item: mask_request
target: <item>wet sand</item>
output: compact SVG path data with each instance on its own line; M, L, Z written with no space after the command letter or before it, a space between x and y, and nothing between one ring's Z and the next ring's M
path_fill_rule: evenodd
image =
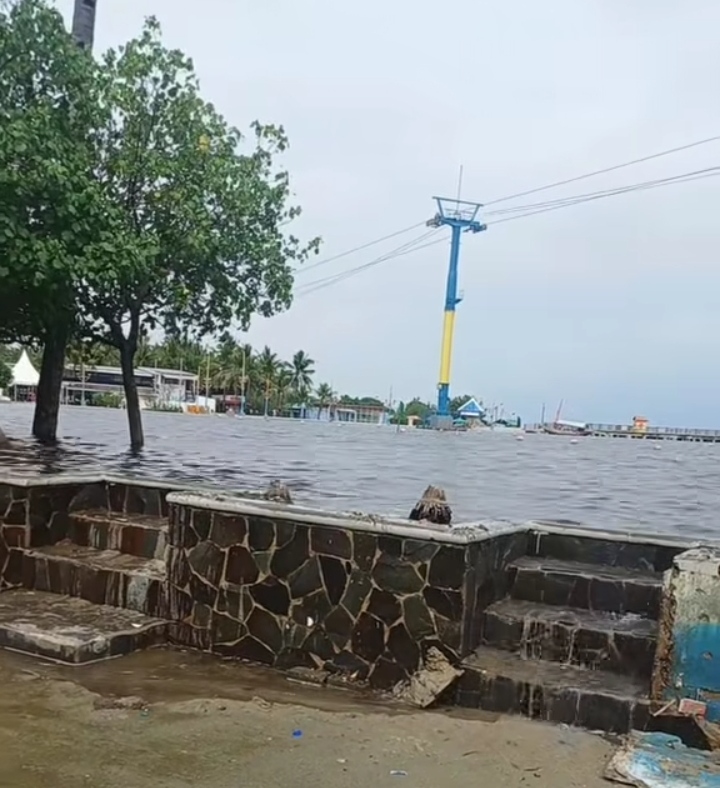
M272 672L192 653L158 650L84 667L66 668L0 651L0 786L19 788L270 788L333 788L402 786L464 788L474 785L545 788L599 788L607 785L600 776L613 747L599 736L515 718L454 710L418 712L357 691L304 685Z

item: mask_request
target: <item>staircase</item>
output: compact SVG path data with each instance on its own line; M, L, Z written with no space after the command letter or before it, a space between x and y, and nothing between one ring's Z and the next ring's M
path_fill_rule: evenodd
M168 525L166 518L143 515L129 516L104 510L70 512L66 540L50 545L12 548L5 579L14 587L0 594L0 646L60 661L76 664L117 656L166 641L165 600L165 553Z
M663 575L651 570L585 563L546 556L522 556L507 566L509 596L488 606L482 614L480 647L462 663L465 671L458 688L457 702L461 705L611 732L623 733L633 728L644 729L648 722L648 696L655 652Z

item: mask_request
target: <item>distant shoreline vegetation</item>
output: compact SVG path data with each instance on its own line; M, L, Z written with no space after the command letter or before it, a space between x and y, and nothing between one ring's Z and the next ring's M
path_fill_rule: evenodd
M216 347L208 348L198 342L170 339L157 343L143 341L137 350L136 363L138 367L180 370L198 375L200 393L210 392L212 396L240 398L244 393L246 413L284 415L294 407L304 405L320 411L342 408L376 408L387 413L391 424L405 424L414 417L424 419L435 411L432 405L417 398L407 402L391 403L372 396L354 396L336 393L328 382L315 383L315 361L303 349L296 352L290 360L284 360L267 345L261 351L227 336ZM66 358L66 367L78 370L106 366L120 367L119 350L105 345L84 343L70 346ZM20 357L23 347L0 344L0 389L6 389L11 382L11 369ZM94 396L92 404L101 407L118 408L122 406L122 396L103 392ZM25 348L33 364L38 368L42 357L42 348ZM158 406L158 410L176 411L179 409ZM466 400L466 396L456 398L458 402Z

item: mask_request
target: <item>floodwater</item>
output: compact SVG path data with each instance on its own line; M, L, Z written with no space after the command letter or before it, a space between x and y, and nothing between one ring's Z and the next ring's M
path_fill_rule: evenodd
M145 412L146 450L135 458L128 453L125 415L123 411L68 406L61 411L61 446L49 452L30 445L19 451L0 453L0 467L19 473L102 470L211 485L228 490L260 489L276 478L289 485L296 502L328 509L406 516L428 483L445 488L453 508L454 522L494 520L567 519L598 527L710 538L720 534L720 445L585 438L572 443L570 438L528 434L520 441L513 432L449 433L412 430L398 431L395 427L219 416L194 416ZM33 408L26 404L0 405L0 425L11 438L29 437Z

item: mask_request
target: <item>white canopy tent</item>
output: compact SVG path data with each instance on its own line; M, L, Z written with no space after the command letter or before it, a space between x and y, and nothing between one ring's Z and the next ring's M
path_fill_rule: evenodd
M24 349L19 359L12 369L12 378L11 387L25 387L32 388L37 387L39 380L39 374L33 365L26 351Z

